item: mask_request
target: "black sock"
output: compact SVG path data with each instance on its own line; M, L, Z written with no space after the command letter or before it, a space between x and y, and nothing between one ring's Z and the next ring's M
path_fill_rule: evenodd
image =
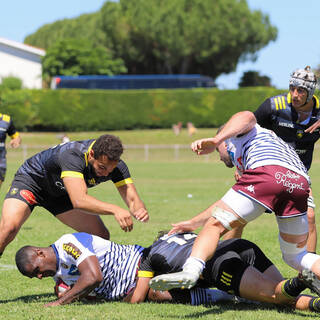
M292 297L297 297L301 292L307 288L305 284L297 277L289 279L287 279L282 285L282 293L287 296Z
M309 308L311 311L315 311L319 312L320 310L320 298L318 297L314 297L310 300L309 304Z

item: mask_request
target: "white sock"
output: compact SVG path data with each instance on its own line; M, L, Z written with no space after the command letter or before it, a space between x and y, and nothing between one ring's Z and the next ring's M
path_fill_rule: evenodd
M202 260L198 258L194 257L189 257L183 266L183 271L196 275L199 277L203 270L205 266L205 262Z

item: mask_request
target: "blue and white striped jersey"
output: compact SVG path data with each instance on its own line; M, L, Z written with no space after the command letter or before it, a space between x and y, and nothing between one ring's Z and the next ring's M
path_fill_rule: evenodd
M278 165L286 168L305 177L309 182L309 177L307 173L307 170L294 149L280 138L272 131L261 127L257 124L251 131L244 135L230 138L226 140L227 149L233 163L239 172L241 173L246 170L268 165Z
M78 265L88 257L94 255L98 258L103 276L103 280L98 287L94 289L94 293L99 297L109 301L121 300L135 285L138 264L142 255L144 248L137 245L120 245L93 235L85 233L65 234L52 245L57 257L57 272L53 279L61 278L66 284L71 285L75 283L79 277Z

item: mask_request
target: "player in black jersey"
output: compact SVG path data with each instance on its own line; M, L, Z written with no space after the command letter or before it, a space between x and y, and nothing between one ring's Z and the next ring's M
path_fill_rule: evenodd
M8 134L11 138L10 145L13 148L18 148L21 143L21 138L19 133L16 129L10 116L6 114L1 114L0 112L0 188L5 178L6 170L6 152L5 143L7 136Z
M136 245L121 245L82 233L75 233L63 236L50 247L42 247L26 246L18 250L16 254L16 263L20 272L27 277L41 279L45 277L52 277L63 280L69 286L64 293L57 292L58 300L50 302L45 306L56 306L66 304L85 296L94 289L97 297L107 301L121 300L125 302L136 303L147 301L182 303L196 305L204 304L211 305L219 301L233 300L234 297L227 293L236 294L251 300L290 305L300 310L320 311L320 298L300 294L307 286L303 279L296 277L284 281L278 270L257 246L249 241L241 239L233 239L220 242L214 256L207 262L201 278L195 287L190 290L176 289L160 292L149 288L149 281L155 276L165 273L170 273L181 270L183 265L190 254L196 235L192 233L177 234L169 236L165 234L148 248L143 248ZM208 289L217 286L220 290ZM153 285L157 289L157 281Z
M113 215L124 231L131 231L133 227L131 215L138 220L145 222L150 218L144 204L138 195L127 166L120 158L123 151L123 147L120 139L112 135L103 135L96 140L73 141L61 144L41 152L26 160L17 172L3 204L2 215L0 223L0 253L2 254L5 248L14 238L23 224L30 215L35 206L43 206L62 222L77 231L87 232L109 240L109 232L98 215ZM110 180L114 183L130 211L128 211L116 205L101 201L89 195L87 189L101 183Z
M304 69L299 69L294 71L291 76L289 83L289 93L283 94L266 99L254 113L258 124L265 128L272 130L285 141L294 147L305 167L309 170L312 162L314 147L320 136L320 109L319 100L314 94L316 88L317 82L316 76L311 71L309 65ZM310 196L308 200L308 211L307 211L309 227L309 234L307 246L308 251L315 253L317 244L317 235L314 210L315 206L310 188ZM241 237L242 228L232 230L229 234L225 235L224 239L236 237ZM244 122L249 119L243 119Z

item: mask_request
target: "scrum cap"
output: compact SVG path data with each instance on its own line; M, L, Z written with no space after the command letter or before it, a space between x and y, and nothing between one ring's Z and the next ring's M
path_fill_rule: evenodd
M306 103L307 102L311 100L317 85L317 79L314 73L310 70L310 66L306 66L305 69L298 69L292 72L290 80L289 83L289 87L291 86L296 87L300 87L306 90L308 94Z

